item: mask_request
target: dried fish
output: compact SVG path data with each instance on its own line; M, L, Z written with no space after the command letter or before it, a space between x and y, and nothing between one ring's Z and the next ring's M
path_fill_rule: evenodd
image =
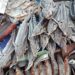
M47 27L48 35L52 35L50 34L53 33L57 28L57 24L52 20L50 20Z
M55 15L57 11L57 8L59 8L55 5L53 0L46 0L48 1L44 0L41 0L41 5L43 9L42 10L44 17L49 19Z
M71 43L74 42L75 42L75 28L74 24L69 15L70 1L60 1L54 2L54 0L17 0L18 1L13 0L9 0L6 10L5 14L7 15L2 18L2 16L1 14L0 21L0 40L1 38L0 45L3 39L3 42L5 37L6 37L9 39L5 46L1 49L0 47L1 52L0 53L0 72L4 67L8 67L12 68L16 71L15 73L10 69L9 75L23 75L25 74L30 75L70 75L70 68L71 68L69 64L73 62L71 61L70 63L69 60L73 57L70 57L72 54L75 47L75 43ZM68 39L72 40L70 44L68 44ZM24 67L24 70L22 69L20 69L20 67ZM17 23L18 23L18 27L17 27ZM11 25L9 24L14 23ZM6 36L9 35L9 37ZM60 53L61 51L62 53L62 54ZM17 29L16 31L16 27ZM24 74L22 73L24 72ZM19 23L20 22L22 23Z
M27 44L28 43L25 44L26 41L27 43L26 39L27 41L28 30L28 26L27 21L30 19L31 15L31 14L26 17L25 18L22 24L21 24L19 29L18 32L15 42L14 47L15 45L15 51L18 58L22 55L24 54L27 49L25 48Z
M46 74L44 75L52 75L52 71L51 64L50 65L49 60L46 60L44 61L45 65L44 63L45 67L45 72Z
M42 62L38 64L39 66L38 67L39 71L38 69L39 75L46 75L45 72L45 67L42 63Z
M33 31L37 25L36 18L34 14L31 18L29 25L29 33L28 37L30 44L31 49L34 56L36 56L36 54L40 49L39 41L39 37L37 36L32 36L33 32Z
M61 47L61 43L63 35L63 34L59 28L57 28L56 31L54 31L51 35L52 39ZM59 39L59 37L60 37L60 38Z
M56 43L52 42L54 41L49 41L47 48L49 52L49 55L51 59L51 63L53 70L52 68L53 75L58 75L58 66L56 61L55 58L54 54L56 49Z
M73 34L72 36L73 32L71 28L72 27L73 28L74 27L74 23L70 20L69 14L69 10L70 2L68 1L64 2L66 1L64 1L60 2L58 4L58 1L56 5L60 6L59 7L58 11L54 18L56 19L54 20L56 20L59 27L64 34L66 36L72 39L74 38L72 38ZM69 29L69 33L68 31ZM63 12L63 13L62 14L62 12ZM60 16L60 17L59 18L59 16Z
M70 75L70 70L71 72L70 68L70 65L69 65L67 57L64 59L64 65L65 71L65 75Z
M43 18L38 24L38 26L37 24L33 31L32 36L40 35L41 34L47 31L46 30L46 29L43 24L42 26L41 24L43 20Z
M64 64L62 57L58 54L57 55L57 60L59 72L59 75L65 75Z
M40 41L42 49L44 50L47 45L49 41L49 36L44 33L40 35Z
M67 47L66 42L67 44L66 37L63 36L63 34L59 28L57 30L56 28L56 32L55 30L51 35L51 36L55 43L56 42L62 49L62 51L63 57L66 52L67 54Z

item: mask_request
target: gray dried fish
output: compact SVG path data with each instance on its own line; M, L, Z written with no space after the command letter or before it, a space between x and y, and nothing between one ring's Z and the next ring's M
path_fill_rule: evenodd
M52 70L51 65L49 61L50 60L45 60L44 63L45 67L45 71L46 75L52 75Z
M49 41L49 36L45 34L41 34L40 37L40 41L43 51L47 45Z
M43 64L41 63L43 62L39 63L39 68L40 70L39 75L45 75L45 68Z
M71 71L70 69L70 65L69 65L67 57L64 59L64 65L65 75L70 75Z
M48 52L49 50L49 55L51 59L52 69L53 67L53 73L54 75L58 75L58 66L56 61L54 55L56 48L56 44L52 41L50 41L47 46Z
M55 42L63 49L62 52L63 56L64 54L65 53L67 52L67 46L66 45L67 41L65 40L67 40L65 36L64 38L62 31L58 28L57 27L56 31L54 31L51 35L51 36L54 41Z
M47 27L48 35L49 35L54 32L57 28L57 24L52 20L50 20Z
M61 46L61 42L63 35L63 34L59 28L57 28L51 35L52 39L60 46Z
M14 44L15 48L15 50L17 57L19 57L25 53L26 49L25 48L27 45L27 41L28 29L28 25L27 21L30 19L31 15L30 13L26 18L25 16L25 18L22 24L21 24L17 34L16 39ZM26 46L25 47L25 45L26 45Z
M39 42L39 38L37 37L32 37L30 40L30 46L33 54L35 57L37 53L40 49Z
M31 49L34 56L36 56L36 54L40 49L39 41L39 37L37 36L32 36L33 32L33 31L35 28L37 24L35 16L33 15L31 18L30 22L29 23L29 30L28 41L29 39Z
M33 31L32 36L40 35L41 34L47 31L46 30L46 29L43 24L42 26L41 24L43 20L41 20L38 24L38 26L37 24Z
M55 15L57 11L58 7L58 5L57 7L53 0L41 0L41 5L43 9L42 10L44 17L49 19Z
M56 20L59 27L64 34L65 35L69 37L70 35L71 37L72 32L70 27L74 27L74 23L70 20L69 14L69 10L70 2L68 1L64 2L66 1L63 1L58 3L57 1L56 7L57 5L59 7L57 13L54 17ZM68 31L69 29L69 33Z
M58 54L57 55L57 60L59 72L59 75L65 75L64 64L62 57Z

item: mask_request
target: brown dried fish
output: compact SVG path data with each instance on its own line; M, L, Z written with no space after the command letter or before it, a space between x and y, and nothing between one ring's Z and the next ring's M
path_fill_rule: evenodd
M41 0L41 5L43 9L42 8L43 16L48 19L49 19L55 15L57 11L58 7L59 6L56 6L53 0Z
M69 65L67 57L64 59L64 65L65 75L70 75L70 70L71 72L70 68L70 65Z
M28 25L27 21L30 19L31 15L29 12L29 15L26 17L25 18L21 25L20 26L15 40L14 47L15 45L15 50L17 58L22 57L20 56L24 56L22 55L26 52L27 46L26 48L27 44L27 40L28 30Z

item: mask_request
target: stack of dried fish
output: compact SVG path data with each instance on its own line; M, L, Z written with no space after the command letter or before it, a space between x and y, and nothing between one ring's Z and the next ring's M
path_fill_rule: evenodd
M5 14L0 14L0 75L39 75L70 75L75 74L75 62L74 58L75 52L75 30L74 15L73 17L74 12L73 9L72 9L71 9L74 4L72 1L68 1L60 0L62 1L44 0L9 0L6 9ZM6 70L8 69L4 69L8 67L10 69ZM70 11L72 10L72 12Z

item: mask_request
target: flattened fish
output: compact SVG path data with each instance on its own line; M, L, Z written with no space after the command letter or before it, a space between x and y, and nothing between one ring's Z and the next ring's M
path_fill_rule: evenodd
M58 75L58 66L56 61L54 55L56 48L56 44L52 41L51 43L51 40L48 44L47 48L49 52L49 55L51 59L52 71L53 75Z

